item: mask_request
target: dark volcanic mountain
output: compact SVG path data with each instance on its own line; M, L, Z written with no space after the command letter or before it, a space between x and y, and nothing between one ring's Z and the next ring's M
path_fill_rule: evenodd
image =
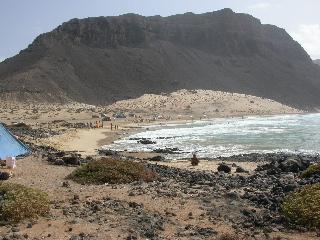
M314 64L315 63L319 65L320 65L320 59L316 59L318 60L314 60Z
M0 81L1 97L6 98L24 100L59 101L74 100L87 103L100 104L110 103L116 100L136 97L146 93L170 92L180 89L206 89L221 90L249 94L274 99L283 103L306 108L320 106L320 67L316 66L302 47L289 36L283 29L270 25L262 25L258 19L245 14L238 14L229 9L197 15L189 13L167 17L154 16L147 17L131 14L114 17L101 17L82 19L74 19L61 25L51 32L40 35L31 45L16 56L0 64Z

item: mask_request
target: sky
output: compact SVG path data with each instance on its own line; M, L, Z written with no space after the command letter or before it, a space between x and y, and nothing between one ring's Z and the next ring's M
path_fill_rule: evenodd
M225 8L230 8L237 12L244 13L248 13L260 19L262 23L276 25L287 30L290 35L301 44L313 59L320 59L320 0L0 0L0 62L7 58L13 56L26 47L40 34L52 30L62 23L74 18L82 18L98 16L114 16L129 13L135 13L147 16L159 15L164 16L188 12L201 13L214 11Z

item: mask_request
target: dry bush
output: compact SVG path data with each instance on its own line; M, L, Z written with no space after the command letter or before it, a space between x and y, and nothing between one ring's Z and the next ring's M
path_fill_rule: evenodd
M320 164L317 163L317 164L310 165L306 170L302 172L301 177L303 178L307 178L312 176L316 174L320 174Z
M298 225L310 228L313 227L320 228L320 183L316 184L308 185L286 197L282 205L282 210L284 215L291 224Z
M150 170L146 168L143 164L135 162L123 160L117 160L106 158L102 158L102 159L91 162L78 168L72 173L67 177L79 183L90 184L101 184L108 183L115 184L128 183L141 180L146 182L150 182L156 180L156 174Z
M0 221L5 222L18 222L24 219L34 219L44 215L48 214L50 209L49 200L47 194L39 190L26 187L22 185L13 183L2 183L0 186Z

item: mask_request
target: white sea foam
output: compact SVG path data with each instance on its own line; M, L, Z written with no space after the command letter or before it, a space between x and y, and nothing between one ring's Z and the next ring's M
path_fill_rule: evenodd
M182 158L189 157L193 151L197 151L199 156L211 158L221 156L229 156L239 154L277 152L307 152L309 153L320 152L320 114L306 114L304 115L290 115L268 116L259 117L257 116L252 116L244 118L233 118L215 119L184 124L174 124L148 126L148 130L144 131L114 142L114 144L103 146L104 149L135 151L143 151L150 152L156 149L173 148L181 149L181 153L168 156L168 158ZM156 142L156 144L144 145L133 139L146 138Z

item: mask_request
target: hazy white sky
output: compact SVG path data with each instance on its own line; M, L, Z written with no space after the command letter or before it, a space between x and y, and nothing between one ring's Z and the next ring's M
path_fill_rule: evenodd
M313 59L320 58L320 0L160 0L52 0L0 0L0 61L16 54L21 50L27 47L34 39L39 34L53 29L62 23L72 18L83 18L91 16L105 16L118 15L128 13L136 13L149 16L154 15L159 15L166 16L174 14L188 12L201 13L213 11L225 8L230 8L237 12L248 13L260 19L264 23L273 24L286 29L289 34L302 45Z

